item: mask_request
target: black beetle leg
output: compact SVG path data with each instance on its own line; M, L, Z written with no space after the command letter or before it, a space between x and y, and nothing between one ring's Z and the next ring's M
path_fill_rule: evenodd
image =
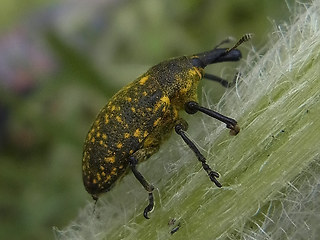
M204 78L208 79L209 80L215 81L221 84L223 87L228 88L235 86L237 80L240 76L240 74L241 73L237 72L234 77L232 82L228 82L228 81L224 79L212 74L204 73Z
M228 88L232 86L233 84L228 82L228 81L212 74L205 73L204 76L204 78L214 81L218 82L219 83L224 87Z
M143 214L146 219L149 219L148 214L148 213L152 211L154 206L154 201L153 194L154 186L147 182L146 180L141 173L137 170L136 166L138 162L137 159L132 156L129 159L129 163L132 171L134 175L136 178L148 192L149 196L148 197L149 202L148 206L144 209L144 213Z
M230 42L232 41L232 38L231 37L227 37L227 38L223 40L213 48L216 49L220 47L220 46Z
M175 126L175 130L177 134L181 136L184 141L190 148L195 154L198 159L202 164L203 169L206 171L211 181L214 182L217 187L222 187L221 183L215 178L219 178L219 174L211 169L207 163L205 158L200 152L194 143L186 136L185 131L186 130L184 126L180 123L179 123Z
M231 135L236 135L239 133L240 129L240 128L237 123L237 121L231 118L225 116L217 112L207 108L201 106L196 102L192 101L188 101L190 102L185 103L185 109L187 113L192 114L197 113L195 112L199 111L207 115L217 119L222 122L225 123L227 128L231 129L230 132Z

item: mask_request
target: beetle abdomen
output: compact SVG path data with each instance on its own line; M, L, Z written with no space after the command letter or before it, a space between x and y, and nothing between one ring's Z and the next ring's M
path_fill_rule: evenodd
M169 99L160 88L158 83L150 75L145 74L118 92L100 112L88 133L84 146L83 157L83 180L87 191L91 194L96 194L108 191L117 180L125 173L128 166L128 158L138 150L147 146L156 146L160 144L162 133L155 134L164 121L171 126L166 126L165 132L171 131L175 120L172 116L166 117L171 111ZM146 138L149 141L145 142Z

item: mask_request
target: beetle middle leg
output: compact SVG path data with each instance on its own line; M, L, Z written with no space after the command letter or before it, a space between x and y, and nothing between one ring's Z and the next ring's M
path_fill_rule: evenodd
M220 121L224 123L225 123L227 128L231 129L230 132L231 135L236 135L239 133L240 129L240 128L237 123L237 121L231 118L225 116L217 112L207 108L200 106L197 102L191 101L185 103L185 109L187 113L192 114L193 114L199 111Z
M129 163L132 171L134 175L137 179L142 185L146 190L148 193L148 198L149 202L148 206L144 209L144 213L143 214L146 219L149 219L148 214L148 213L152 211L154 206L154 199L153 194L154 186L151 184L147 182L147 181L139 171L137 170L136 166L138 162L138 161L135 157L131 156L130 158L129 156Z
M214 182L217 187L222 187L221 183L215 178L219 178L219 174L211 169L209 165L206 163L206 159L205 158L201 153L194 143L186 136L185 132L187 129L187 128L186 124L182 124L185 122L183 121L180 122L182 123L178 123L175 127L175 130L177 134L181 136L184 141L190 148L195 154L198 159L202 164L203 169L206 171L211 181Z

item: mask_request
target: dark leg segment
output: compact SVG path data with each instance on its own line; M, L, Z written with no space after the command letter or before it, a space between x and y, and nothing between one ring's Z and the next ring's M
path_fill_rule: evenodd
M239 71L234 77L233 81L232 82L228 82L228 81L224 79L212 74L204 73L204 78L214 81L218 82L219 83L224 87L226 88L230 88L234 86L235 86L237 80L240 76L240 75Z
M185 104L185 109L187 113L192 114L197 113L195 112L199 111L207 115L217 119L222 122L225 123L227 128L231 129L230 134L235 135L236 135L239 133L240 129L238 125L237 124L236 120L232 119L221 114L217 112L207 108L200 106L197 102L191 101L190 101Z
M181 136L184 141L191 149L195 154L198 159L202 164L203 169L205 170L210 178L211 181L214 182L217 187L222 187L222 186L218 180L216 178L220 177L219 176L219 174L211 169L207 163L205 158L200 152L196 146L185 134L184 128L182 124L178 124L175 126L175 130L177 134Z
M229 36L228 38L225 39L220 42L220 43L216 45L214 49L216 49L220 47L222 45L228 43L232 40Z
M214 81L218 82L219 83L224 87L228 88L232 86L234 84L230 83L224 79L221 78L212 74L205 73L204 76L204 78Z
M149 184L143 176L136 168L137 163L138 163L137 159L131 156L129 159L129 163L132 171L134 175L137 179L148 192L149 196L148 197L149 202L148 206L144 209L144 213L143 214L146 219L149 219L148 214L148 213L152 211L154 206L154 200L152 190L153 192L154 188L153 185Z

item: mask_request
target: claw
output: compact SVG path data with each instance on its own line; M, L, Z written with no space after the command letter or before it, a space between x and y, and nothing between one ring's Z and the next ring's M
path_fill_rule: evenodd
M219 178L219 174L217 172L211 171L209 174L210 180L215 183L216 186L220 188L222 187L221 183L215 178Z
M149 203L148 205L144 210L143 216L147 219L151 219L148 217L148 213L152 211L154 207L154 201L152 192L149 192Z

